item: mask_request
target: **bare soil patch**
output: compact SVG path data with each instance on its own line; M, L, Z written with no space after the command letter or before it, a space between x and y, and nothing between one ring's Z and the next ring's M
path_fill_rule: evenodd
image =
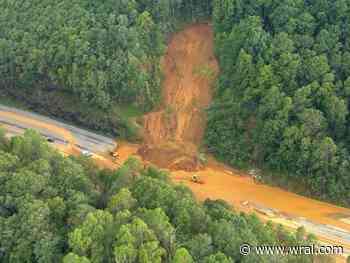
M211 86L218 72L218 65L213 52L213 35L212 28L206 24L195 24L176 34L171 38L165 55L162 62L162 66L165 78L163 85L163 102L159 110L146 115L144 118L145 144L139 152L143 158L163 168L181 169L188 170L197 170L199 167L198 156L198 148L201 143L204 134L206 123L205 109L209 106L212 96Z

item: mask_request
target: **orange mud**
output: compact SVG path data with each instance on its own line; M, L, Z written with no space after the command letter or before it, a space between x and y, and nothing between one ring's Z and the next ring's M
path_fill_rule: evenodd
M231 204L238 210L252 212L241 204L245 201L277 210L282 214L292 217L303 217L316 223L327 224L345 229L350 231L350 224L340 220L339 215L350 217L350 209L339 207L291 193L278 188L255 183L243 173L232 169L211 159L206 167L197 172L204 184L193 184L190 179L194 172L186 172L197 165L193 156L197 151L202 139L205 127L205 116L202 111L210 102L211 96L210 85L211 81L207 78L195 74L196 67L207 65L214 70L215 74L219 71L212 52L212 31L208 25L201 24L191 26L176 35L171 39L167 53L164 59L163 66L165 76L164 87L164 103L159 111L147 115L144 119L146 134L146 146L142 146L125 143L121 143L118 152L120 156L119 164L114 164L107 152L104 156L94 156L95 160L101 167L115 169L130 156L135 155L139 152L143 158L161 167L169 168L173 182L186 184L199 200L212 199L222 199ZM17 115L13 117L20 122L28 122L34 126L51 130L60 134L71 143L75 140L70 133L64 129L29 119ZM14 114L7 112L0 112L0 114ZM288 228L288 222L283 222ZM264 219L264 215L258 215Z
M335 218L336 213L350 216L350 210L310 199L273 187L255 184L250 178L240 176L244 174L218 163L211 158L208 166L196 172L205 183L199 184L192 183L190 179L197 164L194 157L202 140L205 128L205 115L203 111L209 104L211 100L211 85L212 79L199 74L198 71L205 66L213 71L214 78L218 71L218 66L213 53L213 33L211 27L205 24L197 24L188 27L171 38L166 55L163 60L163 68L165 79L163 86L163 103L160 110L146 115L144 121L146 146L141 147L139 151L143 158L163 168L170 169L174 182L182 182L191 188L199 200L203 200L207 198L216 199L223 199L241 210L246 210L240 203L246 201L267 207L276 209L283 214L293 217L303 217L318 223L334 225L345 229L350 230L350 225Z
M190 179L193 173L181 171L175 171L171 173L174 181L187 185L194 193L197 198L202 201L208 198L213 199L222 199L233 205L235 209L251 212L240 204L245 201L266 207L276 209L283 215L292 217L303 217L308 219L317 223L333 225L350 231L350 225L336 219L335 214L348 215L350 218L350 209L339 207L323 202L318 201L295 194L278 188L255 183L252 179L246 176L242 176L235 171L227 167L220 167L213 160L203 171L196 172L204 182L204 184L196 184L191 182Z
M197 155L198 148L203 138L206 122L204 111L209 106L211 99L211 85L218 71L218 65L213 53L213 33L211 27L206 24L197 24L188 27L184 30L174 35L170 40L167 51L162 61L162 66L165 78L163 85L163 102L159 111L148 114L144 117L144 123L145 145L138 151L143 158L163 168L191 170L196 170L199 166Z
M70 132L63 128L58 127L54 125L49 124L39 121L29 118L23 116L13 112L0 111L0 116L11 116L11 118L17 120L19 124L20 123L26 123L31 125L29 126L37 127L43 129L45 129L60 135L64 138L70 143L74 143L75 139L74 138Z
M75 149L74 145L75 141L75 139L69 131L63 128L53 125L46 123L17 114L17 113L5 111L1 111L0 116L7 116L7 117L11 116L11 118L15 120L19 123L26 124L24 123L29 124L30 127L42 129L53 132L59 135L63 138L68 142L69 147L64 147L66 148L65 152L69 152L71 154L76 154L80 152L79 150Z
M206 121L204 109L211 103L211 84L218 72L218 66L213 54L213 34L210 25L197 24L188 27L181 32L174 35L170 41L167 52L163 61L163 68L165 79L163 86L163 103L159 111L148 114L144 117L145 145L139 150L139 154L145 159L161 167L170 170L173 181L187 185L194 193L197 198L202 201L208 198L213 199L222 199L233 205L236 209L247 212L252 212L253 210L242 205L245 201L268 208L276 209L280 214L291 218L303 217L316 223L333 225L350 231L350 225L336 218L339 214L350 217L350 210L307 198L273 187L257 184L244 174L218 163L212 158L206 168L198 167L197 153L203 137ZM197 184L190 181L194 170L200 170L196 172L205 184ZM197 72L204 68L210 69L213 73L212 79ZM289 222L281 220L284 225L288 226Z
M113 159L109 154L108 152L104 153L100 155L95 154L91 157L97 165L101 168L105 168L109 169L114 170L120 167L128 158L133 157L138 159L142 159L137 154L138 148L139 150L139 145L123 142L118 142L118 151L119 157L115 162Z

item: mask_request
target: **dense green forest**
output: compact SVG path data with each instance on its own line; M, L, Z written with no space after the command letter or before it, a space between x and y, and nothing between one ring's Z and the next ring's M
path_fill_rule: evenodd
M222 201L205 201L203 205L197 203L189 189L180 185L175 186L169 182L167 174L152 167L145 168L135 159L130 159L117 171L99 170L87 157L64 157L48 145L46 141L33 131L27 131L23 137L14 137L10 141L0 134L0 262L23 263L29 262L102 263L110 262L125 263L139 262L144 263L166 262L179 263L201 262L205 263L256 262L271 262L271 256L252 255L248 257L239 256L239 247L242 243L259 244L308 244L316 242L312 236L306 237L302 228L294 234L287 233L282 227L262 223L255 215L238 214ZM276 256L273 262L312 262L311 256Z
M105 133L133 138L137 131L123 116L133 116L152 109L159 103L161 82L160 59L164 53L168 36L185 23L212 18L215 35L215 51L220 64L220 74L217 84L213 103L208 111L208 124L206 143L211 152L224 161L238 167L258 167L275 174L272 180L290 188L290 182L296 182L298 191L346 206L350 205L349 101L350 91L350 5L347 0L282 0L245 1L241 0L190 1L178 0L153 1L149 0L108 0L104 1L82 0L22 0L0 0L0 97L6 93L29 103L35 109ZM138 110L125 114L117 105L132 105Z
M21 1L9 0L0 0L0 89L2 93L13 97L32 109L66 119L89 128L116 135L132 133L125 122L123 112L113 111L116 104L133 105L142 111L149 111L159 102L161 81L160 58L164 54L168 34L174 31L181 22L194 21L210 14L210 1L194 0L190 1L174 0L155 1L143 0L108 0L104 1L86 0L25 0Z
M22 1L0 0L0 84L2 88L21 89L34 89L39 86L49 90L61 90L77 96L84 102L106 109L110 106L112 101L122 103L134 103L143 109L149 110L159 101L160 77L159 60L164 51L166 34L174 30L177 18L187 21L208 14L210 6L208 1L160 1L134 0L130 1L116 0L101 1L85 0L64 0L58 1L50 0L38 1L26 0Z
M133 127L123 118L122 105L132 105L135 112L124 113L129 117L152 109L159 103L161 82L160 59L164 53L168 36L183 24L213 17L216 52L221 68L214 101L208 112L207 145L218 157L235 166L257 166L287 174L311 187L312 193L322 198L349 205L350 193L348 139L349 135L347 98L350 94L350 45L348 38L350 22L346 1L321 1L165 0L101 0L0 0L0 96L13 96L40 110L105 133L120 134L132 134ZM312 256L264 256L253 254L244 258L238 251L242 243L277 245L311 244L317 242L313 236L308 236L301 227L296 233L289 233L280 226L261 222L256 216L239 213L222 200L207 200L202 204L198 203L189 189L184 186L171 184L167 173L154 167L144 167L137 159L130 159L115 171L101 170L87 157L63 157L35 132L27 131L24 136L7 139L0 130L0 263L45 263L49 262L80 263L155 263L159 262L180 263L280 262L303 263L313 262Z
M256 166L285 175L309 189L309 194L344 205L350 206L350 158L349 151L350 127L349 123L350 69L350 1L342 0L282 0L253 1L233 0L218 0L214 2L213 19L215 38L216 53L220 63L221 73L217 86L215 100L209 112L209 122L207 134L207 141L211 149L217 156L235 166Z

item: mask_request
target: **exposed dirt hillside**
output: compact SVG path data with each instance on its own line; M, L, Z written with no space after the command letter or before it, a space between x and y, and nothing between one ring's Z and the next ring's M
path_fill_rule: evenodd
M196 173L205 184L197 184L190 181L193 173L180 170L193 170L198 167L196 157L203 135L205 127L205 115L202 110L210 103L211 95L211 84L218 70L212 51L212 33L210 27L206 25L194 25L177 34L171 39L167 53L163 61L163 66L165 77L163 90L164 102L158 111L145 116L144 121L146 132L146 144L142 146L118 142L120 159L117 163L122 163L132 155L139 157L136 152L142 153L143 158L170 171L173 181L187 185L199 200L212 199L222 199L233 205L238 210L250 212L256 212L259 207L271 209L277 212L268 220L288 226L303 218L312 222L344 231L350 231L350 210L300 196L275 187L271 187L255 183L249 176L217 162L210 157L208 165ZM11 117L22 124L28 124L40 130L49 130L61 136L70 143L66 149L59 149L69 154L77 154L71 147L75 140L71 133L61 128L6 112L0 112L0 116ZM97 156L93 157L101 167L114 169L120 166L112 162L111 158L106 152L104 156ZM335 244L341 242L333 237L325 240ZM342 244L350 251L350 246L347 242ZM320 237L326 238L328 233L324 231ZM259 217L265 217L258 211ZM319 237L319 232L309 231L315 233Z
M158 111L150 113L144 117L145 139L145 145L140 150L140 154L146 159L154 163L163 168L194 170L198 168L199 164L197 156L199 146L202 140L206 124L205 109L209 106L211 99L211 86L218 72L218 65L213 53L213 33L211 27L206 24L195 24L174 35L170 40L167 51L163 59L162 64L165 79L163 83L163 103Z
M208 165L201 167L198 161L198 153L204 134L206 123L205 108L210 104L212 93L212 85L218 72L218 65L213 53L213 33L210 25L198 24L189 27L173 36L169 43L167 52L163 60L163 70L165 78L163 84L163 102L158 111L150 113L144 117L145 143L138 152L144 159L163 168L168 168L174 181L183 183L191 188L198 199L203 200L207 198L216 199L223 199L234 205L237 209L248 212L256 211L256 209L271 209L275 213L273 220L286 226L293 224L301 217L325 225L331 225L350 231L350 225L338 219L350 217L349 210L296 195L277 188L257 184L247 176L221 164L210 158ZM202 184L197 184L190 181L194 170L201 179Z

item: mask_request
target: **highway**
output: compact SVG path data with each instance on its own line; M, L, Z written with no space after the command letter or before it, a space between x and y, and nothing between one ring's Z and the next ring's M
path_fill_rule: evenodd
M254 211L264 220L270 220L278 224L282 224L289 229L295 229L300 226L304 226L307 232L315 234L324 244L340 245L344 246L346 255L350 255L350 210L298 196L281 190L276 191L276 189L265 186L250 185L244 178L236 176L232 174L214 176L210 176L218 171L211 170L198 173L205 178L209 182L204 185L196 185L185 180L184 183L189 186L200 200L207 198L216 199L232 200L229 195L238 187L241 191L240 200L250 198L249 202L239 203L233 203L235 207L243 211ZM13 136L23 134L26 129L32 129L37 131L52 142L58 149L68 154L77 153L87 151L93 154L93 159L97 160L103 167L114 168L119 167L108 158L107 153L115 148L116 142L111 138L93 133L37 114L28 112L5 106L0 106L0 127L4 128L7 136ZM308 207L316 212L321 209L326 209L320 216L320 221L315 218L306 218L300 213L295 213L293 217L285 215L285 211L282 206L280 209L272 206L273 203L267 202L266 196L274 191L278 195L278 199L290 200L290 204L304 201L300 207L304 209ZM216 191L218 195L213 195L209 187L216 187L215 177L225 181L230 190L223 189ZM126 159L138 150L132 149L128 149L122 155L122 161ZM335 219L331 216L335 214L343 215L343 219ZM182 172L185 178L190 177L189 173ZM243 197L245 188L247 188L247 195Z
M81 151L88 151L97 154L102 154L113 150L116 145L115 141L111 138L94 133L54 120L50 118L5 106L0 105L0 125L4 127L8 135L11 136L23 134L26 129L32 129L37 131L45 137L51 140L56 144L61 145L70 146Z

